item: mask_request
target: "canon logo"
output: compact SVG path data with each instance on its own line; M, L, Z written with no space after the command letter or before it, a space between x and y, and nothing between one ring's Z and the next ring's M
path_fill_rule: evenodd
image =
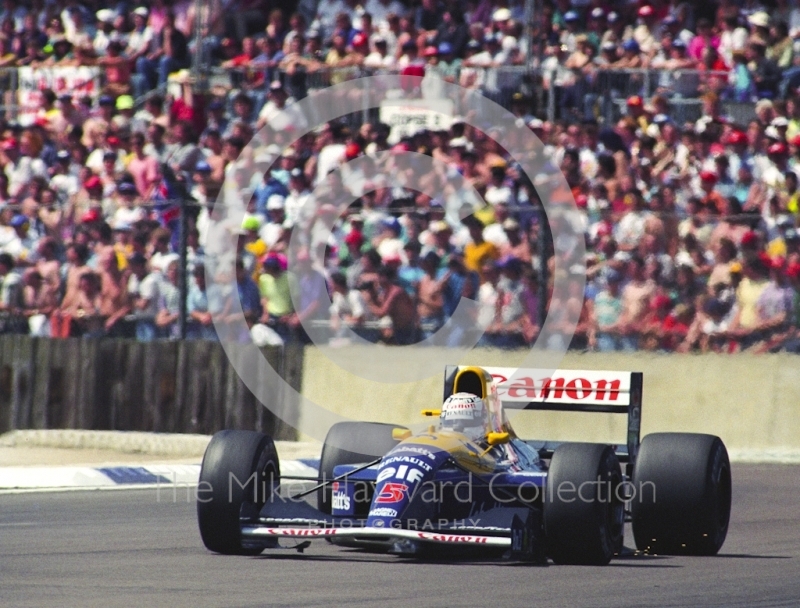
M600 379L592 381L588 379L579 377L568 380L562 377L556 378L544 378L538 381L531 377L514 378L512 386L505 386L509 379L500 375L493 375L493 379L498 383L498 391L501 397L506 396L512 399L546 400L552 399L586 400L591 399L599 401L616 401L620 393L621 381Z
M308 536L312 537L334 535L336 534L336 529L322 529L300 528L280 528L276 529L267 529L266 531L268 535L282 536Z
M452 402L447 405L447 410L472 410L476 407L474 403L470 402L466 403L456 402Z
M423 540L428 540L440 542L465 543L474 543L483 544L487 542L487 538L485 537L460 535L450 535L434 534L422 532L418 533L418 537Z

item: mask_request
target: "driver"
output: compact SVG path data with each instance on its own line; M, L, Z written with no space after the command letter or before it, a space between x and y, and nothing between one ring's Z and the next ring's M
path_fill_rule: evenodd
M461 392L452 395L446 399L441 409L439 429L459 432L464 434L474 441L483 441L490 430L488 409L483 399L473 394Z

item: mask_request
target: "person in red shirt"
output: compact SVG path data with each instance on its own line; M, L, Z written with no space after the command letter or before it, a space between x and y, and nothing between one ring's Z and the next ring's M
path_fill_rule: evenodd
M640 332L639 347L645 350L656 350L660 348L663 337L663 326L672 306L670 298L662 294L657 294L650 299L649 305L649 309L641 323Z
M678 304L664 320L662 326L662 344L661 348L670 352L674 352L680 344L684 341L693 322L694 318L694 310L692 306L684 304Z
M702 60L698 65L701 75L701 86L707 91L718 94L726 88L728 84L728 74L730 67L725 62L718 52L717 48L710 46L705 49Z
M188 74L183 74L177 79L181 87L182 95L170 103L169 116L171 125L184 121L190 123L196 133L201 133L205 130L206 124L205 100L202 95L194 95L193 90L194 85Z
M242 52L230 59L222 63L220 67L227 68L245 67L257 56L257 50L254 39L251 37L245 37L242 41Z
M650 309L642 323L640 347L646 350L661 350L669 352L673 352L686 337L691 323L691 308L686 305L679 305L673 308L672 300L664 294L657 294L650 300Z
M253 37L245 37L242 41L242 52L230 59L222 63L222 67L229 69L234 68L236 77L234 84L240 88L247 89L252 89L264 84L264 80L265 74L263 70L253 70L252 67L254 60L259 54L259 50Z

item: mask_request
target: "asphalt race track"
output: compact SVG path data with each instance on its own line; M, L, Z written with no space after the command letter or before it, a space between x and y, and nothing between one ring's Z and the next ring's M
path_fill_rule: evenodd
M40 606L78 607L185 606L561 606L565 607L678 606L800 606L800 505L796 493L800 485L800 467L769 465L734 466L734 499L731 528L721 554L717 558L633 557L616 560L608 567L534 567L508 562L421 563L390 556L372 555L316 542L303 555L291 550L273 551L256 558L216 556L203 549L196 527L194 504L186 501L186 490L180 490L174 503L171 491L156 490L13 494L0 495L0 605L11 607Z

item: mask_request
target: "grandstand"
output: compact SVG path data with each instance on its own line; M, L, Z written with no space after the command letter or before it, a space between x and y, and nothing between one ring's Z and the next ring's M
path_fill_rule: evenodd
M56 0L45 4L7 1L0 11L0 311L3 332L38 336L216 340L235 296L259 340L277 343L309 340L304 323L323 328L334 345L346 341L348 327L368 341L407 345L434 336L441 345L458 345L464 334L443 328L463 296L476 300L482 345L512 349L535 344L553 288L553 244L542 205L540 183L525 176L488 124L480 128L464 122L467 96L477 92L514 114L516 125L541 139L551 171L563 173L579 212L574 229L584 234L586 259L569 271L586 275L586 294L558 303L580 318L570 347L587 351L800 351L800 248L797 164L800 160L800 20L798 3L557 1L411 0L324 1L216 0L109 4ZM376 107L357 94L349 100L352 112L328 123L294 104L332 86L375 75L399 75L403 86L387 94L392 102ZM220 223L212 206L230 182L249 203L243 222L224 227L241 242L234 280L207 271L208 234ZM386 176L410 172L408 152L430 156L437 167L425 180L441 197L426 196L412 183L388 188ZM461 86L462 97L445 96L443 83ZM257 178L242 184L237 176L257 170ZM305 245L299 253L290 248L292 239ZM250 334L224 338L250 341Z

